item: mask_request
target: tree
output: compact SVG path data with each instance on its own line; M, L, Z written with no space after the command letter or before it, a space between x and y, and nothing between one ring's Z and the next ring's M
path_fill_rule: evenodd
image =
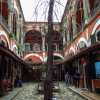
M50 0L48 3L48 0L44 1L46 2L42 1L44 2L38 1L37 7L36 5L35 12L34 11L36 18L37 21L38 11L38 9L37 8L43 4L48 4L45 9L43 13L44 14L46 15L46 12L48 11L48 29L47 38L48 42L47 40L48 48L48 52L47 67L47 73L46 78L44 82L44 100L51 100L53 95L52 92L53 92L53 88L52 75L53 61L53 52L52 45L52 41L53 37L52 39L53 35L53 12L56 17L59 22L59 20L57 16L56 11L52 10L54 9L54 4L55 2L60 5L63 6L60 2L61 1L54 0ZM49 11L48 9L47 11L48 6L49 4ZM46 17L45 15L45 20L46 18ZM58 10L57 11L58 13Z
M44 100L51 100L52 96L52 74L53 60L53 53L52 44L52 40L53 26L53 14L54 0L50 0L49 4L48 19L48 32L47 36L48 40L47 43L48 41L48 53L47 66L48 70L47 68L47 74L46 78L44 82Z

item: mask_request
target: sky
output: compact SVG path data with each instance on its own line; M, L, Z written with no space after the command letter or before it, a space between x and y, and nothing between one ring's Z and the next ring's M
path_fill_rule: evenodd
M49 2L49 0L20 0L22 8L24 15L26 21L31 21L46 22L47 21L48 11L49 4L48 6ZM54 6L53 21L56 22L60 22L65 8L65 6L67 2L67 0L55 0Z

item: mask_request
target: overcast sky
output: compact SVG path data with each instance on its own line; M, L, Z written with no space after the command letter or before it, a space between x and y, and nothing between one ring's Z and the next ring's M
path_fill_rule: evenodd
M22 7L24 15L26 21L37 21L35 20L39 21L44 22L42 21L47 21L48 4L49 0L20 0L21 2ZM61 20L63 13L63 12L65 8L65 6L67 2L67 0L54 0L58 2L55 2L54 11L54 15L53 13L54 17L53 18L55 22L57 22ZM38 5L37 9L35 9L37 5Z

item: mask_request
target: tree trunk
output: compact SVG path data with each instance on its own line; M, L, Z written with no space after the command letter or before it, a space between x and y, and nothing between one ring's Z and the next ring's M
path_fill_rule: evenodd
M50 0L49 5L48 20L48 31L47 38L48 42L47 40L48 46L48 52L47 67L47 74L46 79L44 83L44 100L51 100L52 98L52 74L53 60L53 52L52 45L52 41L53 37L52 39L53 33L52 35L53 31L53 14L54 0Z

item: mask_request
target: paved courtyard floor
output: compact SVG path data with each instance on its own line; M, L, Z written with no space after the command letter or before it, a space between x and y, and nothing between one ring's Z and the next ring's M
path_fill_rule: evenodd
M60 91L56 92L53 92L54 98L53 100L100 100L100 95L95 93L84 90L79 88L75 88L74 86L66 87L67 86L63 83L65 82L60 82L58 86L58 90ZM23 87L19 88L14 88L13 91L11 91L6 95L2 97L0 97L0 100L43 100L44 97L42 92L41 95L38 90L38 83L27 83L23 84Z
M37 90L38 84L36 83L31 83L26 85L25 85L23 89L22 88L22 92L21 90L16 96L14 96L12 100L43 100L43 96L44 98L43 94L39 94ZM53 93L54 95L54 99L52 100L87 100L85 99L76 93L67 88L65 84L61 83L59 85L59 92L55 92Z

